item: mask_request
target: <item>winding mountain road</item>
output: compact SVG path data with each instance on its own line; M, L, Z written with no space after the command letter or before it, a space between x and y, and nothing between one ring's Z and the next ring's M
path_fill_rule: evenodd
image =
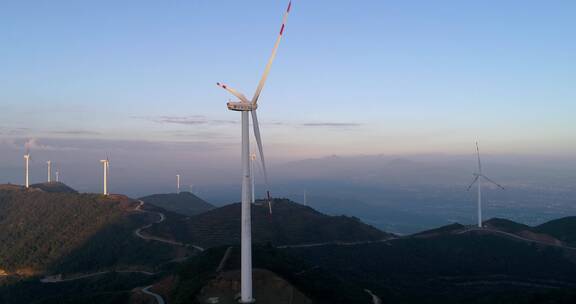
M92 277L112 273L137 273L146 275L151 276L158 274L159 273L154 273L146 271L138 270L110 270L106 271L102 271L90 273L82 274L70 274L65 277L61 274L49 276L40 279L40 283L59 283L73 281Z
M539 244L541 245L548 246L556 247L569 250L576 250L576 248L568 246L561 244L555 244L541 241L527 238L523 237L519 235L499 230L494 229L484 228L472 227L456 233L457 234L463 234L471 232L487 232L491 233L498 234L512 238L522 241Z
M373 303L374 304L382 304L382 303L381 299L377 296L371 291L367 289L365 289L365 293L366 292L372 297Z
M398 238L390 238L388 239L379 240L371 241L345 242L336 241L332 242L312 243L305 244L285 245L277 246L275 247L279 249L298 248L304 248L317 247L333 245L342 246L355 246L360 245L380 243L385 243Z
M105 271L100 271L91 273L77 274L69 274L65 276L62 274L47 276L40 279L40 283L58 283L74 281L107 274L112 273L137 273L152 276L158 274L158 272L151 272L143 270L109 270ZM153 225L161 223L166 220L166 216L160 212L155 212L141 209L145 202L139 200L139 205L132 211L158 214L159 218L156 222L151 223L138 228L134 232L135 236L144 240L148 240L160 242L171 245L176 246L190 247L203 252L205 249L197 245L187 244L172 240L143 234L142 231L152 226ZM165 304L164 299L159 295L150 291L150 288L154 285L150 285L140 289L143 293L154 297L158 304ZM187 259L176 259L172 261L183 261Z
M145 287L141 290L142 292L155 298L157 304L165 304L165 302L163 298L159 295L150 291L150 289L152 286L153 285L148 285L150 286Z
M153 225L161 223L165 221L167 217L163 213L159 212L155 212L141 209L144 204L144 202L140 200L138 206L134 210L139 212L143 212L156 214L160 217L158 221L154 222L139 228L134 231L135 235L140 238L146 240L150 240L164 243L176 246L189 247L193 248L199 251L204 251L204 248L196 245L191 244L187 244L180 242L164 238L153 236L143 234L141 231L149 228Z

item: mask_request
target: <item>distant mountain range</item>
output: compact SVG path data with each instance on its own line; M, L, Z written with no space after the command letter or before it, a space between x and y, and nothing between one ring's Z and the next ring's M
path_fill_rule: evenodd
M214 209L215 207L190 192L179 192L181 193L159 194L149 195L138 199L148 204L150 204L181 214L190 216L195 215Z

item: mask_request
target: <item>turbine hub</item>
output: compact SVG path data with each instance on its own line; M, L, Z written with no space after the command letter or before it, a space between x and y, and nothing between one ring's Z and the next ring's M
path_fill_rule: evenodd
M257 109L257 105L253 105L252 103L240 102L228 102L227 105L228 109L232 111L252 111Z

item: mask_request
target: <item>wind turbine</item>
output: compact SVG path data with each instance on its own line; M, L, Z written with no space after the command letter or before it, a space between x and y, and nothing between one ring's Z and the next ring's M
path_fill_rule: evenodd
M252 117L254 132L260 156L265 181L267 188L267 195L269 203L269 207L271 206L268 181L262 144L256 110L258 106L257 103L269 73L283 35L286 22L291 6L291 0L284 14L279 34L274 46L270 57L265 68L263 75L257 87L252 100L248 100L245 95L226 85L218 82L217 85L226 90L240 100L233 102L228 102L227 106L229 110L241 112L241 123L242 145L241 153L242 165L242 189L241 228L241 303L252 303L255 301L252 293L252 253L251 248L252 244L251 239L251 204L252 200L251 185L249 132L249 111Z
M108 157L105 159L100 161L103 165L103 176L104 180L103 187L103 194L107 196L109 195L108 186L109 168L109 161Z
M28 147L26 150L26 154L24 155L25 165L25 188L28 189L30 185L29 182L29 162L31 158L30 153Z
M56 169L55 174L57 184L59 181L60 172L59 169Z
M47 172L48 176L47 181L49 183L51 182L51 178L52 174L51 175L52 167L52 162L53 161L49 160L45 163L47 163Z
M176 175L177 181L177 194L181 193L180 192L180 181L181 175L179 174Z
M473 174L474 178L471 184L468 186L467 191L469 191L474 184L477 183L478 200L477 198L478 210L478 227L482 229L482 183L483 179L491 183L504 190L504 187L489 178L482 173L482 167L479 150L478 143L476 142L477 153L478 167L478 172Z

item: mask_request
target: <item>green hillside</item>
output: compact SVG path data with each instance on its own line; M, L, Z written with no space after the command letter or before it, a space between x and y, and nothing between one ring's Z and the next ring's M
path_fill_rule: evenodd
M46 192L59 193L77 193L77 191L68 186L63 183L59 182L45 182L47 183L42 183L30 185L31 188L34 188L39 189Z

